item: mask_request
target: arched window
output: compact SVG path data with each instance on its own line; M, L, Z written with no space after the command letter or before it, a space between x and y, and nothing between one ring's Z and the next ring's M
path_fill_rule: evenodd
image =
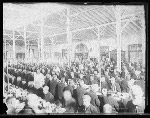
M83 58L81 59L85 58L88 58L88 55L89 51L86 45L85 45L81 43L77 45L75 49L75 57L78 58Z

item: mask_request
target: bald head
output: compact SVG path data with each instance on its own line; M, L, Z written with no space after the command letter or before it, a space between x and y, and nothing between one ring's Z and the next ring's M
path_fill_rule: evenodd
M133 85L131 88L131 91L134 96L142 97L143 96L143 92L141 87L137 85Z
M98 92L99 89L98 84L94 84L92 85L91 86L91 90L94 92Z
M47 94L49 91L49 87L48 86L44 86L43 91L44 94Z
M103 112L106 113L112 113L112 106L108 104L105 104L103 107Z
M91 101L91 97L88 95L83 95L82 99L83 97L83 104L86 108L87 107L92 103L90 103Z
M29 102L27 102L29 106L33 108L33 107L37 107L38 103L39 103L38 98L39 97L35 94L30 93L30 94L27 95L27 101Z
M113 76L110 80L113 85L115 82L115 78Z
M64 92L63 96L64 94L64 99L67 101L71 99L72 97L71 92L68 90L64 91Z

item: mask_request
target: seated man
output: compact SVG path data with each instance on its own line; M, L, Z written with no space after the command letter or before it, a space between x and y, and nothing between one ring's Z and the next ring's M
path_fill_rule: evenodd
M65 103L66 113L75 113L77 110L77 105L76 101L72 96L70 91L69 90L65 90L67 91L64 91L64 97Z
M44 86L43 90L44 96L44 101L45 99L47 103L48 102L53 103L54 101L54 97L49 91L49 87L48 86Z
M91 75L90 78L90 85L95 84L97 84L98 83L96 79L95 80L94 75Z
M105 77L102 77L101 80L101 88L103 89L104 88L108 90L109 89L108 84L105 80Z
M99 88L97 84L93 84L92 86L91 84L91 91L87 92L86 94L90 96L91 98L91 104L97 108L99 112L100 103L100 99L99 101L97 94Z
M108 104L112 106L112 111L114 112L118 112L119 110L119 106L118 102L114 99L112 95L108 95L107 93L107 89L102 89L103 98L104 102L104 104Z
M83 104L85 107L84 112L87 113L99 113L96 107L91 104L91 97L89 95L85 95L81 98L83 98Z
M45 84L43 85L47 86L48 83L51 79L52 81L52 78L50 74L46 74L45 80Z
M128 112L134 113L139 112L137 113L141 112L139 113L144 113L145 105L145 101L143 96L143 92L140 86L136 85L133 85L131 88L130 94L131 100L127 102L127 103L126 107Z
M74 82L75 81L71 80L69 81L68 82L68 86L64 87L64 91L67 90L69 90L73 96L73 88Z
M121 89L119 84L117 83L116 82L114 77L113 77L109 80L111 80L111 84L110 85L111 91L116 92L121 92Z
M46 112L44 110L40 110L39 107L39 103L40 105L39 101L38 96L34 94L29 93L27 96L27 103L25 107L20 113L21 114L28 114L32 115L37 114L43 114Z
M25 79L23 79L22 82L22 88L25 89L23 90L28 89L28 85Z
M16 107L15 109L16 103L16 98L14 96L10 96L12 97L8 97L6 100L6 104L8 109L7 112L7 114L12 115L16 114Z
M108 104L105 104L103 107L103 112L105 113L109 113L107 114L112 113L112 106Z
M17 80L13 83L16 83L14 85L18 87L22 87L21 77L17 77Z

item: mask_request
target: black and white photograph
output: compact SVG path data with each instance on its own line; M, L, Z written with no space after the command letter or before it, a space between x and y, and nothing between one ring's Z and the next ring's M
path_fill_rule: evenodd
M101 115L110 114L114 115L121 114L143 114L145 109L146 83L146 73L145 75L146 67L146 12L144 4L131 5L125 4L112 4L108 5L98 4L91 5L87 4L80 4L80 5L68 3L48 2L37 3L3 3L3 103L7 106L6 115L46 115L85 114L83 115L92 114Z

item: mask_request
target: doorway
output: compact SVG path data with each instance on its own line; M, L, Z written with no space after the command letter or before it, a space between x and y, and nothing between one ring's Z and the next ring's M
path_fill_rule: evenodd
M86 45L81 43L77 45L75 49L75 58L81 60L89 58L88 57L89 51Z

